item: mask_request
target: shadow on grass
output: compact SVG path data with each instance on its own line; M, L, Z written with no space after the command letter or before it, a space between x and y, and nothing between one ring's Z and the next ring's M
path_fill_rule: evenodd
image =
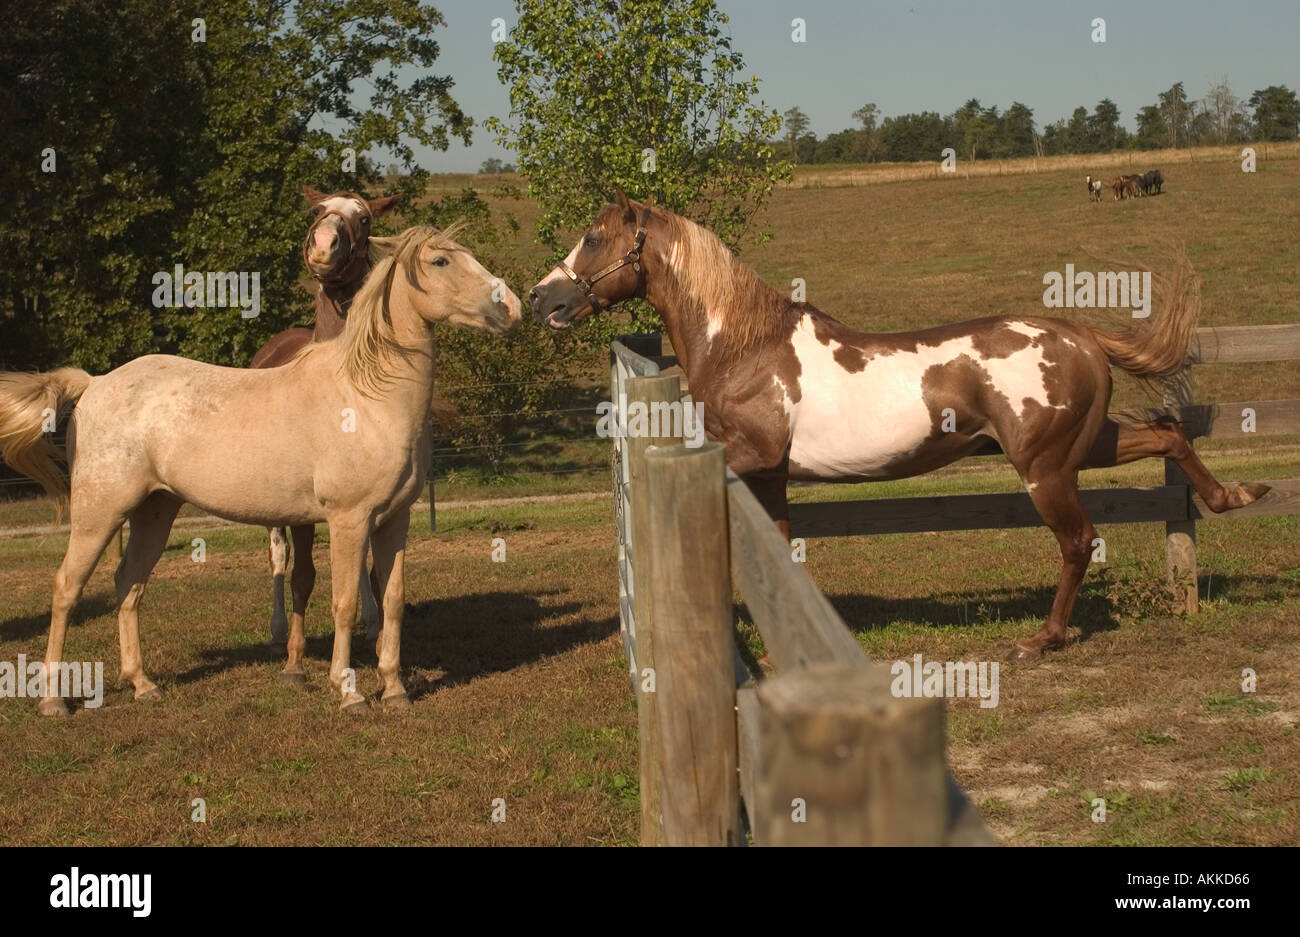
M985 590L919 597L897 598L858 594L830 594L826 596L851 632L867 632L883 630L901 622L918 623L929 628L978 627L1002 621L1045 619L1055 594L1055 587ZM1086 640L1093 634L1119 628L1119 618L1102 582L1085 585L1079 595L1070 624L1081 629L1079 640ZM748 618L748 610L742 606L741 616Z
M563 653L575 647L601 641L618 630L617 616L596 619L580 615L584 607L574 602L545 606L541 600L550 593L492 593L427 600L405 607L401 648L402 675L411 700L494 673L507 671ZM201 650L202 663L172 678L178 684L197 682L233 667L283 661L284 655L264 643ZM310 662L308 680L325 682L333 647L333 635L308 635L305 659ZM373 643L364 638L364 630L359 625L352 642L352 665L357 668L373 668L377 662ZM579 615L575 620L553 624L554 619ZM427 676L420 671L440 671L437 676Z
M48 608L44 611L33 615L12 618L0 622L0 640L14 640L30 638L49 634L50 614ZM102 616L115 614L118 604L106 597L93 597L84 599L75 607L70 617L69 628L73 629Z

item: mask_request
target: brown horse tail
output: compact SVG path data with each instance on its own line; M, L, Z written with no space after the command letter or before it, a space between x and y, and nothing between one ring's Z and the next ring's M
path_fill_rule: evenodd
M436 425L445 431L453 431L458 427L460 420L460 412L455 405L435 391L430 402L430 413Z
M1176 256L1169 272L1152 272L1151 308L1160 310L1143 326L1131 324L1120 330L1110 330L1087 326L1112 364L1142 379L1150 381L1175 379L1183 375L1188 364L1188 351L1200 310L1200 281L1184 255Z
M0 458L11 467L37 481L56 502L60 517L69 496L69 482L57 463L64 453L49 438L57 419L73 406L87 388L92 378L87 372L74 368L64 368L44 373L0 373Z

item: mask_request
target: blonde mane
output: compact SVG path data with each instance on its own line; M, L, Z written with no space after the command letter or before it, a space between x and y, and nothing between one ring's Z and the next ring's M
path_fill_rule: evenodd
M655 209L665 219L672 243L667 260L673 275L666 278L665 289L669 303L686 312L688 318L704 323L722 346L725 356L739 355L770 339L784 337L799 314L793 302L766 283L750 268L741 262L716 235L692 221L661 209Z
M405 358L420 350L401 344L393 328L388 302L396 274L402 271L411 287L418 289L417 267L421 248L430 241L441 247L460 249L453 239L465 226L459 221L442 230L427 226L412 226L398 235L396 244L382 247L371 237L369 245L370 259L374 265L351 303L343 333L331 342L308 345L294 360L299 360L319 349L337 343L341 360L340 371L353 386L366 395L373 396L381 392L393 376L392 361L396 358Z

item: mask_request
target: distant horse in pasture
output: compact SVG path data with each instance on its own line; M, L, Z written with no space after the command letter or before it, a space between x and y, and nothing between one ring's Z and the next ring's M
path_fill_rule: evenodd
M1162 190L1164 179L1162 172L1158 169L1147 172L1143 177L1145 181L1144 187L1146 194L1159 194Z
M1175 459L1213 512L1242 507L1268 491L1260 483L1224 488L1204 466L1173 417L1140 423L1118 422L1107 415L1112 388L1111 364L1148 380L1182 373L1199 303L1195 276L1184 263L1155 279L1161 314L1149 324L1111 331L1068 320L1032 315L983 318L920 330L882 334L862 333L768 286L709 231L664 209L628 200L620 191L561 263L529 291L535 318L557 330L634 296L643 298L658 310L696 402L703 403L706 434L725 445L727 463L747 484L788 538L787 482L791 479L831 482L884 481L924 474L973 453L989 440L997 441L1018 472L1036 508L1059 542L1063 566L1052 609L1037 635L1015 643L1014 656L1029 657L1065 643L1070 616L1097 537L1080 499L1077 473L1084 467L1111 466L1149 457Z
M143 670L137 611L148 580L166 545L175 516L185 502L235 522L268 527L329 524L335 637L329 676L346 712L370 708L350 669L351 632L368 541L373 549L383 617L378 666L384 707L410 706L399 672L404 590L404 554L411 510L429 469L429 409L434 390L434 324L445 322L502 334L518 323L520 301L446 232L416 226L393 238L370 238L371 249L386 251L355 295L341 334L331 341L309 344L284 366L267 369L224 368L168 355L144 355L100 377L72 367L45 373L0 373L0 458L37 481L62 505L70 499L71 530L66 554L55 577L45 674L58 674L69 616L111 536L129 518L130 538L115 576L122 676L133 683L136 699L157 699L161 693ZM57 466L58 451L44 432L47 414L68 412L66 454L71 470L70 485ZM301 677L306 642L300 616L294 616L285 673ZM68 712L58 688L48 684L38 708L46 716Z
M1099 180L1094 180L1089 174L1086 178L1087 189L1089 194L1090 200L1096 202L1101 200L1102 196L1102 182Z
M1115 194L1114 199L1119 200L1123 198L1135 198L1139 196L1138 175L1123 175L1115 178L1111 184Z

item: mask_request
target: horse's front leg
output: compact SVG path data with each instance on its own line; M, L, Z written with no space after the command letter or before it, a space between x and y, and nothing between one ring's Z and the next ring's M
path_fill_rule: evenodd
M351 517L329 517L333 617L335 626L335 638L329 680L339 690L341 697L340 709L345 712L361 711L369 708L367 701L357 690L356 674L350 665L351 634L358 607L358 578L363 567L367 540L371 531L370 517L359 518Z
M411 706L400 677L400 653L401 631L405 605L404 596L404 552L409 528L410 514L408 509L399 512L376 528L371 538L378 592L382 597L383 624L380 638L378 671L383 683L381 703L385 708L405 709Z

